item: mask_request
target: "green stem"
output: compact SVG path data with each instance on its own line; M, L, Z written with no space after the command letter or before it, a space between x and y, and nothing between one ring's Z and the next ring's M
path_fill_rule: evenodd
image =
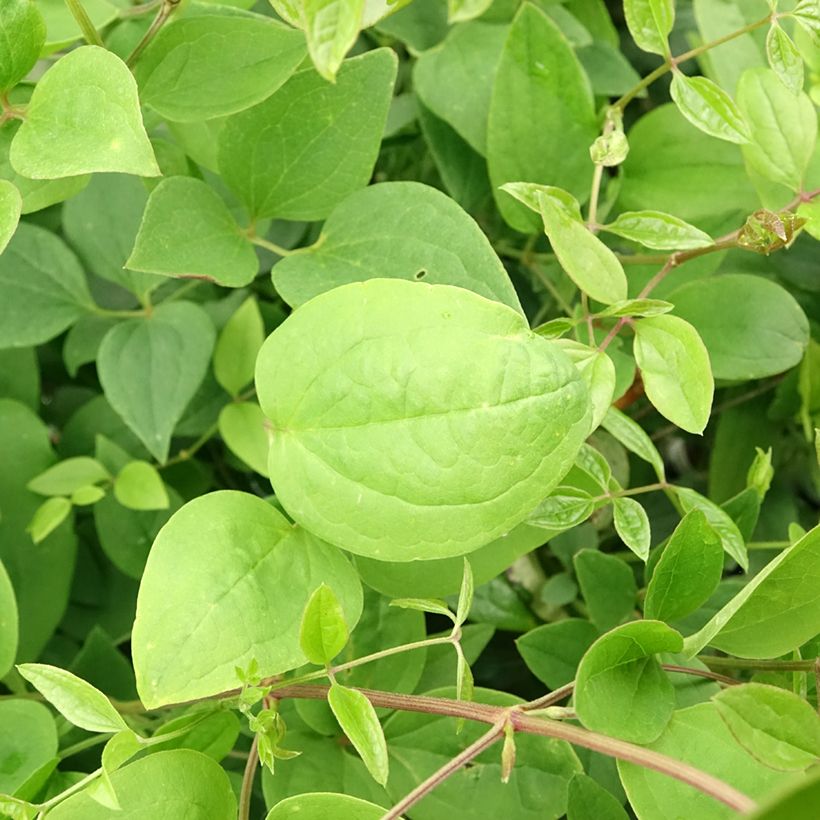
M39 805L40 810L43 815L50 809L67 798L83 789L100 776L103 769L99 768L51 799Z
M249 238L252 243L258 246L266 249L278 255L283 257L292 255L298 252L298 250L287 249L279 245L261 237L253 235L249 236Z
M143 309L127 310L107 309L95 304L89 307L90 312L97 316L111 318L125 318L144 317L148 315L147 311Z
M162 468L166 468L173 465L190 460L207 442L217 434L219 429L218 422L215 422L189 447L182 450L174 456L169 459L162 465L159 466Z
M249 820L253 785L259 760L258 753L258 735L255 735L249 753L244 771L239 801L237 820Z
M100 47L105 47L99 34L85 10L80 0L65 0L66 5L76 21L83 34L84 38L88 44Z
M594 503L622 497L628 497L653 492L674 489L674 485L672 485L667 482L659 482L634 488L621 490L606 494L590 499Z
M111 736L106 734L102 734L87 738L63 749L58 752L58 757L62 760L70 757L87 749L108 741Z
M120 11L119 16L121 18L129 18L143 15L157 9L162 4L163 0L151 0L148 2L142 3Z
M145 34L131 53L126 60L126 64L131 69L141 55L165 24L182 0L163 0L155 17Z
M761 671L790 671L813 672L815 668L816 659L800 660L768 660L746 659L700 655L698 659L710 667L718 669L727 669Z

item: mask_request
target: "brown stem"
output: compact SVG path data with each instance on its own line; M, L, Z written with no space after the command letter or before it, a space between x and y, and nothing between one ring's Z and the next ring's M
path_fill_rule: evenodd
M685 674L708 679L724 684L728 686L739 685L741 682L733 678L707 670L668 664L662 664L662 668L666 671L681 674Z
M815 670L816 659L786 661L782 660L767 660L745 659L702 655L697 658L706 665L719 669L729 669L763 671L794 671L811 672Z
M179 5L182 0L163 0L156 16L143 37L126 60L126 64L131 68L161 29Z
M259 761L258 750L258 735L255 734L250 750L244 771L239 801L237 820L249 820L253 785Z

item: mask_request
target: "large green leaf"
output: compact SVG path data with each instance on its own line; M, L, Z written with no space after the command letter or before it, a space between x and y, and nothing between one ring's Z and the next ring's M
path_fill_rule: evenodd
M1 560L0 563L0 678L4 677L12 667L16 656L19 637L19 622L18 613L14 590L9 577Z
M108 820L114 815L121 820L177 820L183 816L187 820L236 820L236 800L227 774L216 762L202 753L188 749L155 752L115 771L110 776L111 785L121 807L117 812L93 798L87 790L71 796L48 813L56 820Z
M758 762L737 743L721 719L713 703L702 703L676 712L663 734L649 748L689 764L718 778L752 798L759 798L786 782L789 776L775 771ZM635 764L618 761L618 769L631 806L640 820L657 820L664 817L682 817L700 820L728 820L737 816L733 810L706 794L678 780Z
M36 85L26 112L26 118L12 142L10 157L14 170L33 179L54 179L92 172L121 172L144 176L159 176L160 172L142 121L135 81L124 63L110 51L94 46L77 48L57 61Z
M742 274L727 274L685 285L671 293L669 299L674 302L676 314L690 323L701 337L708 351L715 379L748 380L774 375L797 365L802 358L809 341L809 324L803 310L791 294L778 284L762 277ZM725 321L728 314L732 317L730 322Z
M352 192L365 186L373 170L392 94L397 62L394 51L378 49L346 62L333 85L311 70L299 72L266 101L229 119L219 135L219 169L226 182L256 218L319 219L328 216L336 205Z
M327 793L302 793L279 802L268 814L265 820L327 820L330 816L336 820L379 820L385 813L385 808L345 794Z
M92 308L92 302L83 271L74 255L56 235L42 228L27 224L19 226L6 249L0 256L0 347L23 346L43 343L62 332Z
M373 278L398 278L435 284L457 285L521 310L517 295L503 266L476 222L448 197L433 188L414 182L391 182L367 187L351 195L336 207L324 225L321 237L314 246L282 260L273 270L276 289L289 304L296 306L333 287Z
M553 344L531 333L520 313L459 288L378 279L344 286L317 297L290 316L267 340L258 358L256 383L261 406L274 425L269 472L279 500L295 520L326 539L356 553L389 561L441 558L468 552L520 523L569 468L589 427L587 393L573 365ZM312 339L308 354L303 339Z
M140 588L132 644L138 689L143 703L149 707L211 695L237 686L236 667L247 668L254 659L263 675L274 675L297 667L307 661L299 643L300 618L312 593L323 582L329 585L341 602L348 625L355 626L362 609L362 592L356 574L338 550L294 526L270 505L254 496L233 491L222 491L202 496L186 504L162 529L149 556Z
M9 181L0 179L0 254L2 254L16 230L18 224L22 206L22 198L18 189Z
M198 306L187 302L174 302L158 306L149 317L128 320L113 327L105 336L100 347L97 364L100 380L109 403L159 462L167 460L172 433L207 372L216 336L210 317Z
M276 91L292 74L305 56L304 38L297 32L271 19L255 15L200 14L175 20L163 28L136 64L136 76L143 102L169 120L185 122L204 120L236 113L259 103Z
M450 125L480 154L487 154L487 125L492 90L496 69L508 32L508 27L475 22L453 27L444 43L423 53L416 62L413 75L415 92L427 108Z
M675 705L674 687L654 655L663 652L680 652L684 642L677 632L659 621L635 621L616 628L602 636L587 650L578 667L574 704L580 721L588 729L637 743L647 743L657 739L671 718Z
M4 729L0 736L0 793L11 794L42 766L56 755L58 744L57 732L53 717L47 707L40 703L20 699L0 702L0 721Z
M550 19L534 5L525 3L516 16L502 52L490 105L487 138L487 152L490 175L499 208L509 224L521 231L534 232L539 225L533 215L498 189L504 183L523 181L548 184L566 189L580 199L588 194L593 168L587 149L597 135L597 126L589 83L568 42Z
M175 176L164 180L155 188L148 200L133 250L126 264L130 269L169 276L203 278L228 287L239 287L249 284L258 272L258 261L252 245L219 195L203 181L189 177Z
M45 24L41 13L32 0L6 0L0 7L0 94L4 94L26 76L36 63L45 40Z

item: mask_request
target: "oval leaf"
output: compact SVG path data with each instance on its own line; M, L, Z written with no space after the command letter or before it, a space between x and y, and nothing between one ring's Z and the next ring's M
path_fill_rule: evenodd
M684 250L711 246L714 242L709 235L679 218L659 211L644 210L620 214L615 221L602 227L602 230L639 243L646 247L659 250Z
M707 134L720 139L739 144L749 143L750 139L748 127L739 109L726 92L711 80L701 76L687 77L679 71L674 71L670 91L673 100L684 117L696 127Z

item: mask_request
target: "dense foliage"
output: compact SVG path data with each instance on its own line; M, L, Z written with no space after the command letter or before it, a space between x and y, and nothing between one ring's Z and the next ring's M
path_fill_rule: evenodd
M0 817L63 820L266 820L511 818L815 820L820 812L820 526L820 283L816 240L820 239L820 6L816 0L178 0L0 0Z

